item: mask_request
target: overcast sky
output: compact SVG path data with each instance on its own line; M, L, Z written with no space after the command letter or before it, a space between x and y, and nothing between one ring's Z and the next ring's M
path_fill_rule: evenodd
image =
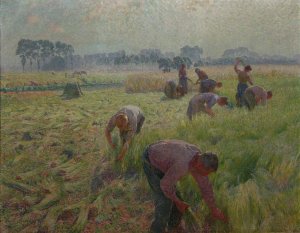
M261 54L293 56L300 53L300 16L299 12L300 0L1 0L1 55L2 65L14 64L20 60L15 54L17 43L22 38L35 40L40 39L47 39L54 42L58 40L73 45L76 54L82 54L115 51L123 49L128 53L136 53L145 48L159 48L163 52L172 51L178 54L180 48L186 45L203 47L205 56L220 57L225 49L243 46Z

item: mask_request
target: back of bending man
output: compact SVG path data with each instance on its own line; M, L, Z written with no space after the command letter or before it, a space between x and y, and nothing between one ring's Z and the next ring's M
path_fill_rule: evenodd
M200 68L196 68L195 71L198 77L198 79L195 84L200 84L199 92L201 93L214 92L216 87L218 88L222 87L222 83L220 82L218 82L212 79L209 79L207 75L204 71L199 69Z
M180 224L183 214L189 206L186 202L183 201L176 187L176 183L183 177L190 174L196 181L200 189L203 198L210 210L213 218L227 222L227 218L225 216L216 206L212 187L207 176L211 173L217 171L218 165L218 159L216 155L212 153L203 153L198 149L196 145L190 144L184 141L178 140L163 140L152 144L145 149L142 160L144 172L145 172L148 182L154 194L155 212L154 220L150 228L150 233L159 233L166 232L166 228L168 228L168 232L180 227Z
M193 116L201 112L206 113L212 117L216 114L212 111L212 108L216 103L221 106L228 105L228 98L223 96L221 97L216 94L212 93L208 92L210 93L206 93L198 94L191 98L189 102L188 108L186 113L189 119L192 120Z
M119 110L116 114L111 117L106 127L105 131L105 135L108 142L111 146L113 148L117 147L116 146L112 141L111 133L116 126L119 130L120 137L122 141L122 148L117 159L118 160L122 160L124 157L134 136L134 135L139 133L141 129L145 119L144 115L142 111L139 107L130 105L128 105Z
M267 100L272 98L272 91L267 91L263 88L259 86L251 86L246 89L244 95L243 94L243 99L244 103L249 110L253 110L256 105L266 105L267 101Z

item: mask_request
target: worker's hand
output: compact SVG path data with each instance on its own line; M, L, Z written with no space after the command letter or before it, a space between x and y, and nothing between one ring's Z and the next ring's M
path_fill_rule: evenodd
M211 214L214 219L217 219L222 221L226 223L228 223L228 218L224 215L222 211L217 208L213 208L215 209L212 209Z
M129 141L125 142L122 148L120 153L117 158L116 161L120 161L124 159L122 158L124 158L126 153L129 148L129 142L127 142Z
M117 162L119 162L123 160L124 156L121 155L123 154L119 154L117 158L116 159Z
M175 203L178 210L182 213L184 213L189 207L190 206L186 203L181 201L176 203Z

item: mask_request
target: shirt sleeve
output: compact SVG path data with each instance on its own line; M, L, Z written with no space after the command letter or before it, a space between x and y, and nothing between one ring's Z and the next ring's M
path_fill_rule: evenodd
M267 99L267 94L268 93L264 92L261 97L261 105L266 105Z
M127 140L132 139L134 136L136 132L137 128L137 122L136 122L137 120L133 122L134 121L130 120L129 121L128 127L126 131L127 131Z
M215 105L216 101L216 98L213 96L208 96L206 103L207 107L211 108Z
M211 209L215 208L215 201L212 186L207 176L203 176L196 172L192 172L192 176L195 178L196 182L197 182L202 194L203 198L210 209Z
M126 141L128 141L132 139L134 137L136 130L135 130L129 126L129 129L128 127L127 132Z
M179 179L187 173L187 169L185 169L181 166L177 165L173 165L173 166L169 168L162 179L161 178L160 185L161 189L165 195L167 197L173 201L176 202L181 202L181 201L176 195L176 184Z
M111 118L108 123L106 129L110 132L115 128L116 124L116 117L115 116L111 117Z

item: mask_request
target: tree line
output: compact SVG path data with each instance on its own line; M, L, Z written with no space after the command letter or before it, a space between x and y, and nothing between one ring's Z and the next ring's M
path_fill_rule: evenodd
M48 40L39 40L21 39L18 44L16 51L16 55L20 57L23 71L24 73L25 65L29 62L31 72L32 70L32 66L34 62L36 62L38 71L40 71L41 67L45 70L53 68L61 68L59 67L65 68L65 63L67 59L69 59L72 67L73 65L73 59L74 49L72 45L64 43L60 41L57 41L54 43Z
M61 70L72 69L93 68L101 66L111 66L115 67L122 66L130 66L128 65L139 66L156 65L166 73L172 69L178 69L181 63L186 64L188 68L192 67L197 67L205 65L229 65L233 64L236 57L241 57L246 63L253 64L299 64L299 57L288 58L288 57L276 55L259 55L258 53L250 51L247 47L240 47L233 49L228 49L224 51L223 55L219 58L202 57L203 49L198 46L191 47L187 45L181 48L180 49L180 53L176 56L174 52L168 52L162 53L160 49L142 49L138 54L128 54L123 50L115 52L90 54L87 54L83 56L78 55L74 55L74 46L58 41L54 43L48 40L39 40L35 41L27 39L21 39L18 43L16 54L20 57L23 70L24 71L25 65L29 62L31 72L33 63L36 62L38 71L43 70Z

